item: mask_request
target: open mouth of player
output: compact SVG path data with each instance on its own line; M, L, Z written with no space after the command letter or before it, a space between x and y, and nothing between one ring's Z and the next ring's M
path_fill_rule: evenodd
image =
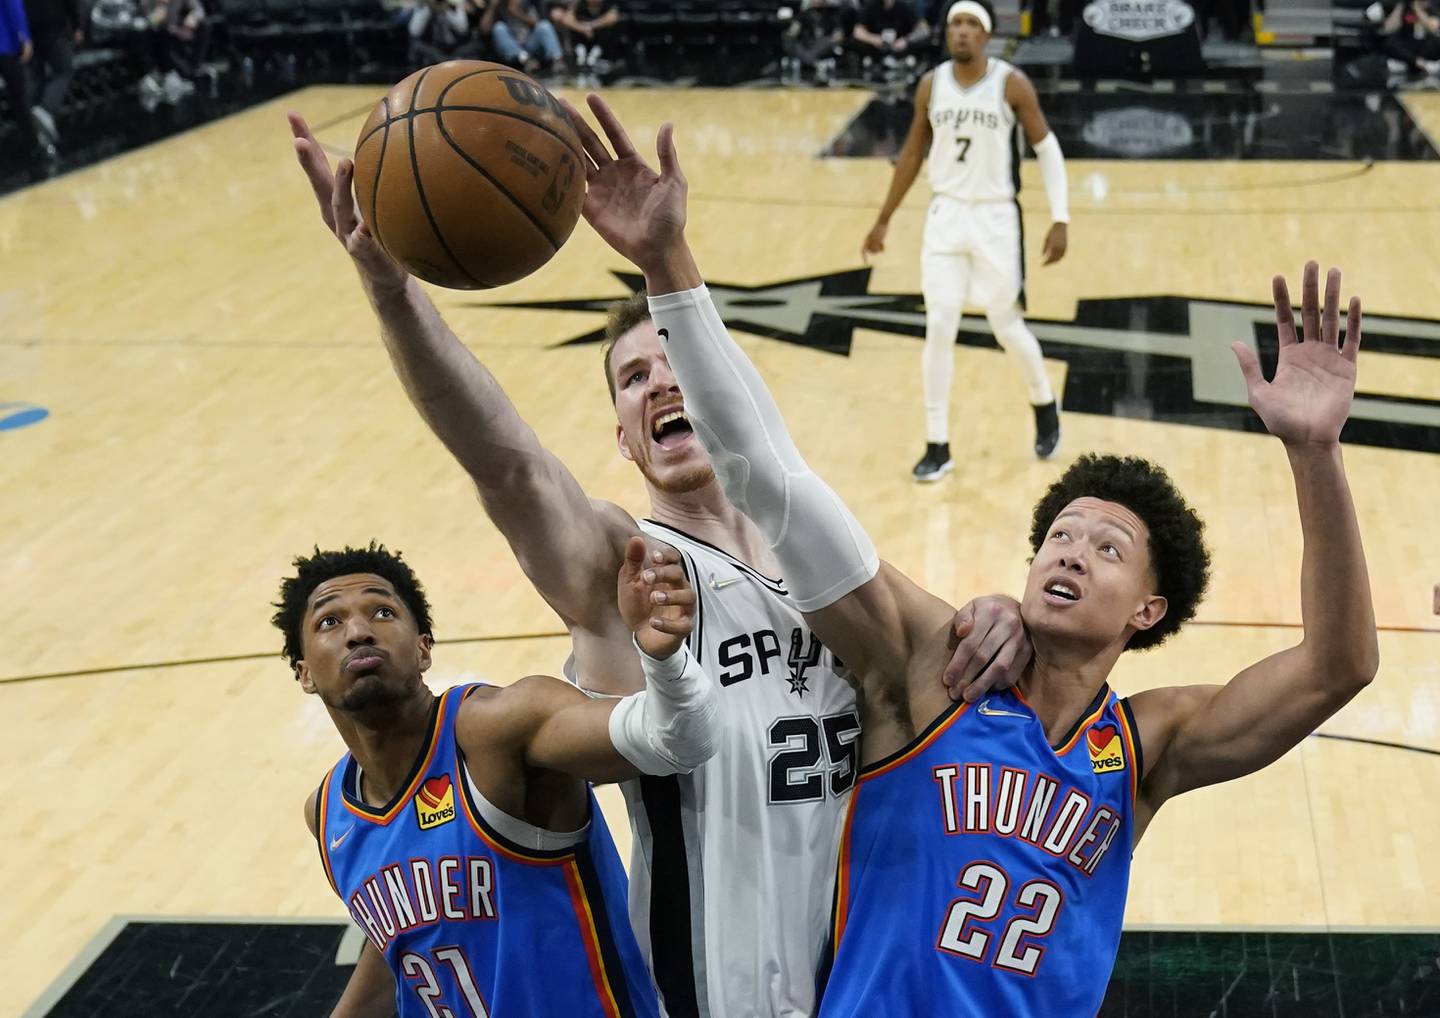
M658 415L651 424L652 440L663 449L674 449L684 444L693 438L693 429L684 411L678 409Z
M1077 584L1069 580L1056 578L1046 581L1042 591L1042 598L1047 604L1064 607L1074 604L1081 599L1082 593Z

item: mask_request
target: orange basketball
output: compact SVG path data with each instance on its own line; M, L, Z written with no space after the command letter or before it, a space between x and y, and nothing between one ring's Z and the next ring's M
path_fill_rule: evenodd
M398 83L379 103L361 130L355 149L355 190L362 217L381 246L411 273L433 284L458 289L484 289L520 280L546 263L573 232L585 194L584 156L576 133L556 99L533 79L504 65L477 61L450 61L419 70Z

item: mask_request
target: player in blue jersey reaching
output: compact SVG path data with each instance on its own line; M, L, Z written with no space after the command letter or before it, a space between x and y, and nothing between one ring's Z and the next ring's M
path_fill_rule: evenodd
M722 734L716 688L684 646L693 624L695 598L674 552L649 551L638 535L629 543L617 581L617 603L639 651L647 688L623 699L593 700L564 681L530 676L505 687L462 685L435 696L423 681L434 648L430 610L421 586L406 563L380 546L324 552L296 560L298 574L284 581L273 622L284 634L285 650L303 691L320 697L349 749L306 803L305 814L330 883L394 979L389 999L364 982L352 984L336 1012L349 1015L452 1016L656 1016L656 997L625 914L625 874L587 782L689 771L709 758Z
M1034 644L1034 660L1015 690L952 704L930 679L945 666L951 607L882 561L854 516L803 460L766 385L719 320L685 240L686 190L668 124L659 130L659 174L643 162L610 108L592 95L590 105L609 138L609 146L572 110L590 159L586 216L603 238L645 273L651 309L691 417L728 495L764 532L813 631L851 666L862 686L862 766L845 823L836 888L833 957L820 1015L1066 1016L1096 1013L1119 942L1132 849L1163 802L1183 792L1253 773L1295 746L1371 681L1378 667L1378 645L1361 538L1338 443L1354 394L1360 331L1360 302L1352 299L1344 343L1339 339L1340 272L1331 270L1321 304L1318 267L1306 265L1299 339L1284 280L1273 282L1280 358L1273 381L1265 381L1253 348L1234 344L1252 406L1285 448L1296 486L1304 545L1300 644L1251 665L1225 684L1160 687L1120 700L1106 682L1121 652L1157 645L1193 615L1209 576L1202 524L1160 468L1136 457L1083 456L1045 494L1032 515L1032 562L1020 608Z

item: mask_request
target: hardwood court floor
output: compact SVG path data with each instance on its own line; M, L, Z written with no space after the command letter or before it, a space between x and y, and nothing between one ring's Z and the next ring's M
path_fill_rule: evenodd
M412 412L391 371L345 255L323 229L292 156L283 111L299 109L336 151L346 151L380 89L316 88L0 200L0 401L43 405L47 420L0 434L0 569L6 594L0 712L9 724L0 751L6 805L0 829L11 878L0 904L0 1013L15 1013L41 991L112 914L340 915L301 819L301 802L343 749L319 703L293 686L268 607L294 553L376 537L404 551L431 592L440 639L432 685L557 671L567 644L560 627L523 578L462 475ZM1440 462L1435 453L1354 444L1345 451L1364 526L1382 638L1380 679L1323 731L1428 751L1315 739L1259 775L1170 804L1139 851L1128 913L1131 924L1323 928L1440 926L1440 878L1433 864L1440 782L1440 643L1430 614ZM1297 272L1306 257L1340 265L1372 314L1440 320L1440 216L1430 164L1072 162L1072 249L1062 265L1042 270L1032 242L1029 292L1035 317L1068 323L1081 300L1168 295L1219 302L1263 303L1273 271ZM856 509L888 559L951 598L1021 588L1029 507L1066 461L1035 463L1022 387L996 349L957 347L956 475L924 489L906 478L921 441L917 339L860 327L848 358L748 334L740 336L780 396L804 450ZM619 92L610 97L641 139L672 118L692 190L691 235L710 280L751 287L856 269L858 245L889 180L885 161L813 158L866 99L860 92ZM1068 414L1064 450L1135 451L1162 459L1209 522L1217 570L1200 622L1164 649L1123 661L1115 684L1124 693L1158 683L1218 681L1296 637L1300 544L1289 476L1279 443L1255 433L1149 420L1133 415ZM622 296L618 262L583 225L552 265L498 294L435 293L442 310L590 493L644 511L638 476L613 450L613 422L594 346L554 347L599 326L595 312L485 308L485 304ZM1440 395L1440 362L1423 336L1405 352L1366 354L1361 387L1418 401ZM924 182L897 216L868 293L915 294ZM1026 163L1024 207L1031 238L1042 236L1047 216L1035 166ZM1429 97L1416 116L1433 124L1440 110ZM629 838L609 796L618 841Z

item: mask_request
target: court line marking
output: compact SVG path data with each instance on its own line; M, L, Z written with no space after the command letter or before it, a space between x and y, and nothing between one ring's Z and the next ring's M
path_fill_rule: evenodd
M213 664L264 660L283 657L277 651L119 665L46 673L0 677L0 685L139 671L156 670ZM533 633L502 634L435 640L437 646L511 642L527 640L564 638L570 635L565 630ZM1283 622L1259 622L1190 620L1186 627L1227 627L1261 629L1303 629L1301 623ZM1440 627L1377 626L1377 631L1383 633L1440 635ZM1440 756L1440 751L1424 750ZM1407 748L1395 743L1397 748Z

